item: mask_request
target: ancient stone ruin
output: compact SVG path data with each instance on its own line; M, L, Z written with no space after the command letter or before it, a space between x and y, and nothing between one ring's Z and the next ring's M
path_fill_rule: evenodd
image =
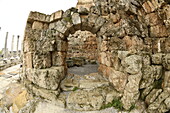
M166 113L170 112L170 6L169 2L162 0L96 0L92 1L84 0L92 5L84 5L89 7L88 8L78 7L78 9L74 8L71 8L65 11L60 10L50 15L48 15L36 12L30 12L25 30L23 57L23 81L29 92L36 96L52 101L61 102L60 97L64 97L63 101L64 101L63 107L82 111L85 110L100 110L102 106L107 104L116 98L123 104L123 109L128 110L140 103L144 103L145 107L145 112L152 113ZM79 30L82 31L88 31L97 36L95 45L97 50L96 59L99 65L98 74L92 74L89 76L85 76L84 80L79 79L82 77L68 75L67 71L66 56L70 55L68 47L69 43L69 36ZM68 96L61 96L64 95L63 91L68 91L73 90ZM72 38L73 42L78 39ZM78 3L83 6L83 2ZM93 77L96 80L92 80Z

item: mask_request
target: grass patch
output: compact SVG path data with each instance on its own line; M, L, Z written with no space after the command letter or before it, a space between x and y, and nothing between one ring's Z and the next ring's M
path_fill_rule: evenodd
M74 87L72 91L75 91L79 89L78 87Z
M121 99L115 99L110 103L106 104L101 107L101 109L103 109L113 107L119 110L120 111L124 110L123 109L123 105L120 100Z
M134 110L136 106L135 105L135 104L132 104L128 111L129 112L133 110L133 108Z

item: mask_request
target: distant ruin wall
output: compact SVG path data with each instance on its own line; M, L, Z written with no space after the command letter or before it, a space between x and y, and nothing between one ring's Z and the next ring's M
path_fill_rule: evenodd
M77 31L75 34L71 35L67 38L68 40L68 47L67 58L78 57L82 57L86 59L87 60L93 60L97 61L98 59L97 41L97 39L96 35L93 34L87 31Z
M53 98L45 95L48 93L53 94L54 98L59 92L60 83L66 75L67 70L65 60L68 48L67 38L69 34L73 34L78 30L87 30L97 35L98 51L99 72L111 82L116 90L122 95L121 100L125 109L127 110L134 104L140 100L146 103L147 113L164 113L170 111L170 103L169 105L170 97L170 5L163 0L94 0L95 6L90 7L90 13L86 10L79 10L72 8L65 11L58 11L50 15L47 15L36 12L31 12L28 18L27 25L25 30L24 47L24 58L23 63L24 81L28 88L36 95L43 96L41 97L50 99Z

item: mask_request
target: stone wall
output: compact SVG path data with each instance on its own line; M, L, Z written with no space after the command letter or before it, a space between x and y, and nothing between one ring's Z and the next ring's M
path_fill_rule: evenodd
M145 102L147 111L149 113L164 113L170 111L170 83L169 85L170 79L170 5L163 0L94 0L95 6L90 7L90 13L86 10L79 10L72 8L65 11L58 11L50 15L47 15L36 12L31 12L28 18L27 25L25 30L24 47L23 78L26 85L34 94L48 99L57 95L59 91L60 83L65 76L67 71L65 61L68 48L68 40L67 38L69 34L73 34L78 30L86 30L91 32L97 36L99 63L99 73L106 77L118 92L123 95L121 99L124 109L128 110L133 105L140 100ZM46 95L47 93L51 95L50 97Z
M95 35L87 31L77 31L75 34L71 35L67 38L68 40L68 47L67 58L78 57L83 57L87 60L93 60L97 61L98 56L97 52L98 54L97 45L97 39Z
M92 5L93 7L94 5L94 1L92 0L78 0L78 2L76 6L77 9L81 9L82 7L87 9L88 11Z

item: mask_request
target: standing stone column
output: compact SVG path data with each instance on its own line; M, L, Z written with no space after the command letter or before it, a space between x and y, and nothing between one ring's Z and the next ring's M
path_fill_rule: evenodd
M19 59L19 53L18 49L19 45L19 40L20 36L18 34L17 39L17 56Z
M8 36L8 32L6 32L6 36L4 49L4 59L7 59L8 55L7 48L7 42Z
M12 38L11 49L11 59L14 59L14 54L13 50L14 46L14 34Z

